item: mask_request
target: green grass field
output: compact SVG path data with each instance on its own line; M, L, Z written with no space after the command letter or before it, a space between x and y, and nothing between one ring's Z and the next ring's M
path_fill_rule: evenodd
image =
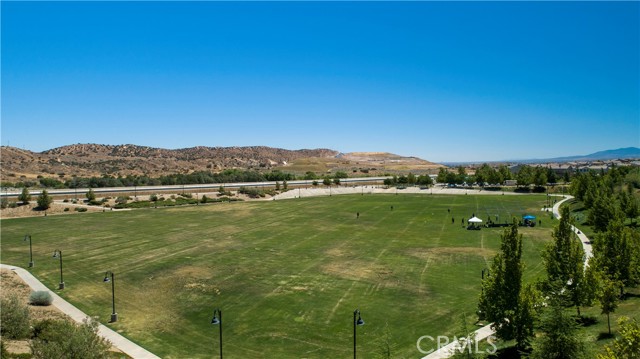
M106 270L115 272L117 321L109 326L163 358L211 358L218 351L218 327L209 324L214 307L223 309L224 356L231 358L327 358L350 357L353 349L353 310L359 307L366 324L358 329L358 353L364 358L375 357L387 327L390 334L395 357L420 357L415 343L420 336L454 335L458 328L458 313L465 312L474 318L482 273L499 247L501 229L464 230L459 221L474 214L485 220L497 216L500 222L528 213L541 216L542 227L520 229L524 237L525 281L532 281L542 276L544 271L539 255L555 221L539 211L545 203L545 195L511 196L348 195L279 201L228 203L185 207L2 220L1 262L26 267L29 260L29 245L22 239L27 232L32 235L35 266L31 271L50 288L56 289L59 281L58 261L50 257L57 248L63 252L66 289L58 293L81 309L106 324L111 314L111 285L102 282Z

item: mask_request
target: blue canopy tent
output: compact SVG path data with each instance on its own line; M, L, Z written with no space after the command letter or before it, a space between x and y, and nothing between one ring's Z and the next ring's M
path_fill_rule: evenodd
M524 225L527 226L531 227L535 226L535 221L536 217L532 215L525 215L522 217L524 221Z

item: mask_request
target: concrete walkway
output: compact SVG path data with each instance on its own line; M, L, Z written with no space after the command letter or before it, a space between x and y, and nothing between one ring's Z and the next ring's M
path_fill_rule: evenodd
M10 270L14 272L30 287L35 291L46 291L50 293L53 299L52 304L75 321L81 324L88 316L77 308L46 287L29 272L23 268L4 264L0 264L0 268ZM112 343L112 345L131 357L135 359L160 359L160 358L141 347L104 325L100 324L98 330L98 334Z
M573 230L577 235L582 244L585 255L585 267L588 266L588 262L593 256L591 243L587 236L575 226L571 226ZM555 218L560 219L561 217L559 211L560 205L566 201L575 198L569 195L564 195L564 199L556 203L553 207L553 214Z
M422 359L441 359L448 358L454 355L456 350L461 347L459 342L453 342L428 355L423 357ZM572 228L577 235L581 242L585 253L585 267L588 266L589 259L593 256L591 243L584 233L574 226ZM481 341L495 334L495 331L490 327L494 324L492 323L475 331L475 341ZM555 218L560 219L561 217L559 211L561 204L575 197L568 195L556 195L559 196L563 196L562 200L557 202L553 207L552 212Z

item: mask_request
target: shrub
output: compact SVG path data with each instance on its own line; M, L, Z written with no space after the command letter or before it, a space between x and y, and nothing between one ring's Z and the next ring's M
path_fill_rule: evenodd
M67 206L65 209L64 207L64 212L68 212L69 210L69 209Z
M151 196L150 194L149 200L153 202L159 201L158 200L158 196L156 194L152 194Z
M126 204L130 197L126 196L120 196L116 198L115 203L118 204Z
M105 359L109 357L108 350L111 344L106 340L97 335L98 323L92 320L85 320L84 324L78 325L68 320L58 320L56 321L49 321L39 326L40 329L31 344L33 358L39 359L50 358L83 359Z
M0 302L1 311L0 312L0 321L2 324L0 328L0 335L9 339L22 339L28 337L30 329L29 324L29 310L27 306L22 303L16 295L12 295L7 298L3 298Z
M80 212L87 212L87 208L81 207L77 207L76 206L75 211Z
M63 202L63 203L67 203L70 201L68 199L64 199Z
M53 299L51 295L48 291L34 291L30 294L29 301L31 305L40 306L48 306L52 304Z
M0 199L0 208L4 209L8 207L9 205L9 203L8 198L4 197Z

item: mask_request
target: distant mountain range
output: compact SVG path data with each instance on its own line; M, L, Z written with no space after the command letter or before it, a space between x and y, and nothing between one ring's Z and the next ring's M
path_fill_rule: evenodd
M640 158L640 148L634 147L626 147L628 148L623 148L601 151L586 155L580 155L541 159L512 160L508 162L535 163L564 162L585 161L609 160L622 159L631 159Z
M443 165L450 167L460 166L484 163L523 163L527 164L544 163L584 162L613 160L618 159L640 159L640 148L634 147L626 147L628 148L623 148L601 151L586 155L580 155L549 158L527 159L514 159L498 161L485 161L463 162L442 162Z

